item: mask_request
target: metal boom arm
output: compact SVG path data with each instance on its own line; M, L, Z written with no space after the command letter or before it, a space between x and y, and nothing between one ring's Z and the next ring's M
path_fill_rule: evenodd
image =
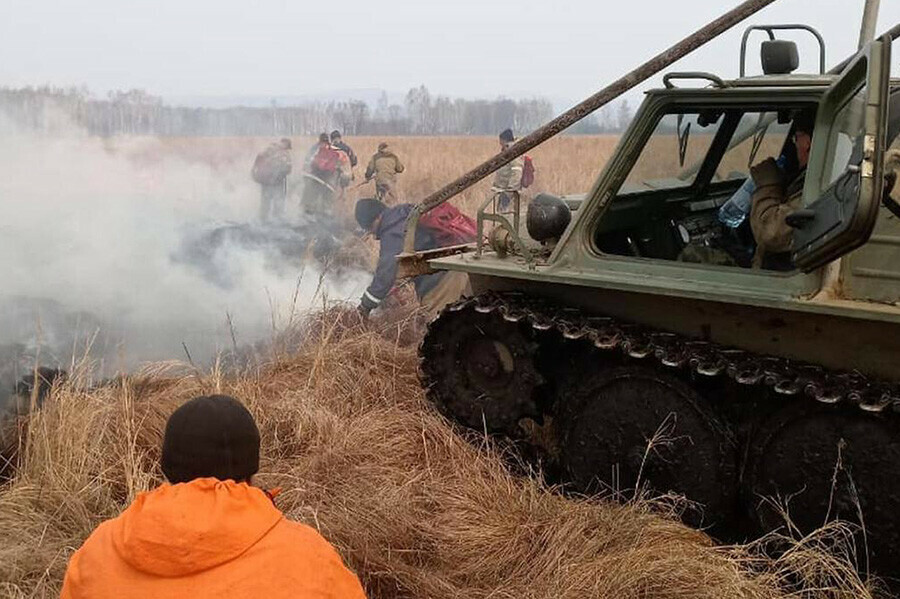
M628 91L752 15L776 1L774 0L747 0L737 7L646 62L642 65L521 139L513 145L427 197L411 211L407 221L403 256L414 254L414 239L419 217L483 179L501 167L564 130L614 99Z

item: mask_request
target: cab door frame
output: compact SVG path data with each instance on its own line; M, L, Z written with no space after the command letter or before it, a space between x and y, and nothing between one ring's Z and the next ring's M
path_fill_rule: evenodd
M883 166L887 129L887 112L890 83L891 38L884 37L869 44L851 61L841 76L824 94L819 106L803 194L803 207L787 221L795 228L793 238L793 262L804 272L811 272L863 245L871 235L877 216L883 190ZM861 135L856 138L845 170L836 177L832 173L837 154L837 143L840 133L838 118L864 92Z

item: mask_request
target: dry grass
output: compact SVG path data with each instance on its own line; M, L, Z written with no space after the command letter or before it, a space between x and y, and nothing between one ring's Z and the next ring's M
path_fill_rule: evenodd
M398 192L401 202L417 202L497 152L499 148L495 137L460 136L456 137L347 137L347 141L358 155L360 163L356 169L356 182L361 182L368 159L375 151L380 141L386 140L407 168L398 178ZM617 136L563 136L551 139L529 153L538 169L533 192L580 193L587 191L611 155L618 140ZM210 165L222 171L246 171L248 176L255 154L273 140L266 138L164 138L157 144L142 147L133 157L140 162L152 162L173 156ZM489 191L489 179L464 192L456 201L459 206L472 213ZM315 139L306 137L293 138L295 174L300 171L300 163ZM348 200L374 193L373 185L353 190ZM109 147L117 147L113 140ZM673 161L678 156L672 152Z
M229 393L245 400L259 421L265 453L258 485L284 488L278 504L291 517L310 523L330 538L361 577L373 599L525 598L695 599L855 598L872 596L841 559L829 557L848 535L838 527L801 542L786 541L789 550L781 560L765 558L760 546L716 548L705 535L677 523L671 503L640 501L624 506L597 499L572 500L550 492L535 480L511 477L488 443L466 443L425 403L417 377L414 349L388 340L402 336L403 321L385 324L380 334L346 328L346 317L330 311L305 328L306 340L295 354L271 356L268 365L233 379L215 371L202 375L163 365L118 385L84 393L74 384L55 390L44 409L30 420L18 475L0 490L0 595L11 597L51 597L57 594L68 556L101 520L116 515L135 495L159 483L158 450L164 419L176 405L199 393Z
M352 220L352 206L356 199L374 194L374 185L355 187L361 181L368 160L382 140L387 141L407 168L398 178L398 197L401 202L418 202L499 151L496 138L488 136L408 137L350 137L346 139L358 154L360 163L355 170L356 180L338 210L347 218ZM532 196L543 191L560 195L584 193L590 190L597 177L615 151L619 139L616 135L594 136L556 136L529 152L536 168L536 183L526 192ZM174 156L188 161L206 164L226 175L249 170L256 153L273 140L269 138L161 138L158 143L140 146L130 156L140 163L159 161ZM673 134L654 137L628 177L629 183L673 177L682 170L678 157L678 140ZM453 203L472 216L489 193L491 176L454 198ZM717 173L724 177L733 171L747 172L752 140L748 140L727 155ZM697 134L690 141L684 167L690 167L703 158L713 138ZM310 137L293 138L294 171L291 177L297 177L302 170L302 160L315 139ZM757 162L770 155L777 155L782 139L768 139L757 155ZM117 140L108 142L111 149L117 148Z

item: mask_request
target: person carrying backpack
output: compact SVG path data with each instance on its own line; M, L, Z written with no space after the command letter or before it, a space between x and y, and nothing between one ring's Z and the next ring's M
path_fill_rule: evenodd
M362 295L358 309L364 318L388 296L396 283L397 273L397 256L403 251L407 217L414 207L411 203L388 207L383 201L367 198L358 201L355 208L355 217L361 228L367 232L372 233L379 242L379 258L372 282ZM415 236L415 250L421 251L474 242L476 235L475 223L448 203L443 205L420 219ZM462 272L441 271L414 277L413 282L418 300L428 314L435 315L446 305L471 292L468 276Z
M344 162L346 158L341 151L334 147L331 143L327 133L321 133L317 143L310 151L307 158L307 166L302 199L303 208L306 213L316 215L328 215L332 210L332 200L339 193Z
M290 139L284 138L277 142L272 144L256 156L251 172L251 177L261 186L260 221L266 223L273 219L282 219L284 212L284 208L287 191L287 177L292 169L291 149L292 145Z
M503 166L495 172L491 190L499 199L499 208L504 211L516 197L521 195L522 190L530 186L534 181L534 166L530 157L526 156L517 158ZM504 129L499 136L501 151L507 150L515 141L515 137L511 129Z
M332 145L341 152L345 153L349 161L351 167L357 167L358 159L354 151L347 143L343 141L339 130L333 130L330 135L330 140Z
M405 168L398 158L389 148L387 142L380 142L376 153L370 159L364 176L367 182L374 178L376 186L376 199L391 204L395 203L397 199L395 191L397 175L403 172Z
M312 154L309 163L309 169L312 174L330 183L335 177L341 162L340 151L332 145L327 134L322 133L319 138L319 142L315 145L315 150Z

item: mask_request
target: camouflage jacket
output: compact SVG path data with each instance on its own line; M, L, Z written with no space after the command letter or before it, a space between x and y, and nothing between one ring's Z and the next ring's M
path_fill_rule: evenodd
M374 177L376 184L393 184L396 180L396 175L403 172L405 167L394 153L389 150L382 150L373 155L368 164L365 174L365 179L368 181Z
M895 202L900 203L900 184L897 180L900 176L900 149L889 149L885 155L885 166L884 171L886 180L885 193L889 198Z
M753 261L753 268L761 267L766 254L791 252L793 240L793 229L785 222L785 218L800 207L805 171L801 171L792 181L788 183L786 173L778 167L774 159L770 158L751 168L751 174L756 185L756 189L753 195L750 216L750 224L757 246Z
M522 176L524 165L524 160L520 157L505 165L496 171L494 177L491 188L495 191L520 191Z

